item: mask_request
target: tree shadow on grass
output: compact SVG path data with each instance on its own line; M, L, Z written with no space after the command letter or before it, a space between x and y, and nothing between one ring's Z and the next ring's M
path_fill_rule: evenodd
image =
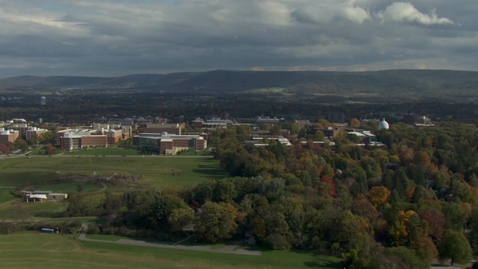
M191 171L197 174L199 174L203 176L203 177L207 177L213 179L220 179L224 178L228 176L226 172L221 168L220 169L219 165L215 166L211 165L199 165L198 168L193 168Z

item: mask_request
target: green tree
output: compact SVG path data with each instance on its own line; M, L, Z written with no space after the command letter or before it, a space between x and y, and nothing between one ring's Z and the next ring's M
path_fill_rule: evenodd
M435 259L438 255L438 251L435 245L431 239L427 237L423 237L418 240L418 241L414 242L413 246L412 246L417 256L422 259L428 261L428 263L431 263L433 259Z
M385 252L387 255L392 256L399 258L400 263L406 264L406 268L417 269L426 269L430 268L430 264L428 260L421 259L417 256L413 250L406 247L394 247L392 248L388 248Z
M188 209L188 207L182 199L176 196L171 195L167 195L163 196L157 197L152 205L151 204L149 217L151 228L159 228L163 230L168 231L171 229L168 218L172 213L175 209Z
M452 266L456 262L462 264L466 264L470 262L473 257L473 253L470 245L468 241L462 233L451 230L447 230L444 234L441 243L438 245L439 257L442 260L451 259Z
M55 133L51 132L52 131L47 131L37 136L37 143L43 144L44 143L54 143L56 139L56 137Z
M447 229L451 229L457 231L463 231L464 226L465 222L465 214L463 211L463 209L459 203L444 203L443 206L443 212L445 215L446 223L446 227Z
M16 139L14 143L15 149L17 149L21 150L22 153L27 151L29 147L28 143L20 137Z
M201 208L199 212L198 212L194 221L195 228L199 236L200 236L210 242L216 242L222 240L231 238L230 228L233 221L233 214L227 211L224 207L219 204L211 202L206 202Z
M237 197L237 193L236 192L234 183L231 180L225 179L221 180L219 180L214 191L214 199L217 201L227 201L227 202L231 201Z
M82 185L80 184L78 184L76 188L77 192L80 193L84 191L82 190L84 190Z

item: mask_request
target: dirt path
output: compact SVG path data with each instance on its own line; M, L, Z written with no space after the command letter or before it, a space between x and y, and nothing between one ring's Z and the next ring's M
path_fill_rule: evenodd
M219 253L241 255L246 255L257 256L261 255L261 251L251 251L242 249L234 250L237 245L230 245L223 248L217 249L212 249L207 246L195 246L177 245L173 245L161 243L152 243L143 241L135 240L122 239L115 241L102 240L98 240L86 238L87 229L87 225L83 225L81 234L79 235L78 239L84 241L94 242L109 243L123 245L141 246L148 247L152 247L174 249L183 250L198 251L215 253Z
M94 194L103 192L107 189L107 185L104 183L101 184L103 185L102 189L95 191L87 193L89 194Z

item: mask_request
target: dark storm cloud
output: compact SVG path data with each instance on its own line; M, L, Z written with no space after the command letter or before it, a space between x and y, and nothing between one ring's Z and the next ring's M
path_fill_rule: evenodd
M176 71L224 69L279 70L371 70L395 68L422 68L478 70L478 64L469 60L478 56L478 19L475 14L478 10L477 0L462 0L458 6L454 1L442 0L425 0L410 2L387 0L208 0L144 1L83 0L16 1L0 0L0 76L28 74L50 75L90 75L107 76L134 73L158 73Z

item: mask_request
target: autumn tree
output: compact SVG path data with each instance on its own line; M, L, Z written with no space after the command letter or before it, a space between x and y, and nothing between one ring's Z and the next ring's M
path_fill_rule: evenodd
M46 154L51 155L55 154L57 150L56 151L56 147L55 147L51 144L47 144L44 149L45 149Z
M361 124L359 120L355 118L352 118L349 123L349 126L353 128L359 128Z
M443 234L445 230L446 221L445 216L443 213L437 210L424 210L419 213L420 218L428 223L428 226L431 232L431 234L430 234L432 238L435 242L440 242Z
M321 182L325 183L328 188L329 188L329 192L330 196L335 196L336 194L336 187L334 182L332 178L326 175L325 175L321 178Z
M362 194L357 197L357 198L352 205L352 212L356 215L365 217L369 222L370 224L375 225L377 222L379 218L379 213L376 209L366 198L363 194Z
M10 151L9 147L4 144L0 144L0 153L5 154L9 154L10 152Z
M382 207L386 204L387 204L390 199L391 195L391 193L389 189L383 186L374 186L376 187L371 188L367 195L367 197L372 204L373 205L378 208Z

